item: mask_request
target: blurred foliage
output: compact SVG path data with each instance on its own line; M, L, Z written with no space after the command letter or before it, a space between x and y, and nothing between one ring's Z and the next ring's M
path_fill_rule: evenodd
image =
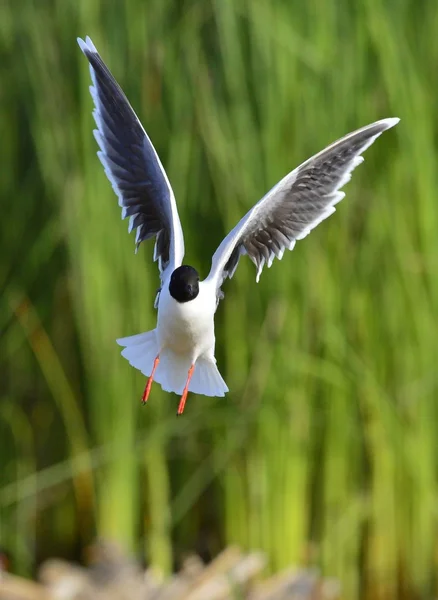
M18 573L30 572L35 562L51 554L75 556L97 535L114 539L166 571L192 549L208 557L230 542L267 551L273 571L290 564L318 565L324 573L341 578L346 598L430 598L436 593L437 517L438 243L436 66L438 62L438 6L435 1L394 0L272 0L130 0L107 3L97 0L5 0L0 6L0 128L2 141L0 249L0 544L10 548ZM231 391L224 400L190 396L184 418L175 419L176 397L155 387L146 408L139 403L144 379L121 358L114 338L154 328L153 302L159 278L149 242L135 255L114 194L96 157L87 62L75 42L88 33L132 102L161 157L173 185L186 238L186 260L207 275L211 255L227 231L283 175L329 143L356 128L383 117L399 116L402 123L379 139L353 177L337 213L266 272L257 286L253 264L243 259L217 314L217 360Z

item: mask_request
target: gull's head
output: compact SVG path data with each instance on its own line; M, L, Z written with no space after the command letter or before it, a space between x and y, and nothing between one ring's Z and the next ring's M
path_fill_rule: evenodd
M170 295L178 302L183 303L190 301L197 297L199 292L199 274L193 267L186 265L182 265L173 271L170 279L169 288Z

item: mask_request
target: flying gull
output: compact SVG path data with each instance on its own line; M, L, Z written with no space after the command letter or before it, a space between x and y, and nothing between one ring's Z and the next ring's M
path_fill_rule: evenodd
M228 389L216 365L214 317L219 301L223 298L222 283L234 275L240 256L247 255L256 265L258 282L264 266L271 266L274 258L282 259L285 249L290 250L315 227L335 211L335 206L345 195L340 189L350 180L352 171L363 161L361 154L385 131L398 123L398 118L383 119L355 131L335 142L286 175L246 214L225 238L213 255L210 273L202 282L195 267L184 264L184 239L175 199L170 183L154 147L122 90L103 61L90 38L78 39L80 48L89 61L92 84L90 90L95 106L93 113L97 128L93 133L100 148L98 155L122 209L122 219L129 217L129 231L136 230L136 250L142 241L155 237L154 260L158 262L161 285L154 304L158 310L157 325L154 330L116 340L123 348L122 355L148 378L142 399L144 404L148 399L153 381L159 382L163 390L181 395L177 414L182 414L189 391L208 396L224 396Z

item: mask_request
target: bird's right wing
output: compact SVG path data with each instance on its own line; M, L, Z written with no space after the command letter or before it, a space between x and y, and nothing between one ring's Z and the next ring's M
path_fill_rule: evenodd
M207 279L215 282L219 299L223 296L220 287L225 279L233 276L241 255L247 254L257 267L256 281L258 281L264 265L270 267L275 257L281 259L285 249L293 250L297 240L301 240L316 226L335 211L335 205L346 195L339 190L350 180L353 169L363 161L361 154L387 129L397 124L400 119L390 118L373 123L345 136L308 160L287 175L276 185L248 212L222 242L213 256L211 269Z
M92 84L90 90L95 106L93 114L97 127L94 134L100 149L98 155L108 178L119 200L119 204L122 208L122 218L130 217L129 232L136 228L136 250L142 241L156 236L154 260L157 260L162 281L167 267L172 271L182 263L184 252L184 240L174 195L166 174L158 156L139 120L122 90L103 61L90 38L84 41L78 37L78 44L89 62Z

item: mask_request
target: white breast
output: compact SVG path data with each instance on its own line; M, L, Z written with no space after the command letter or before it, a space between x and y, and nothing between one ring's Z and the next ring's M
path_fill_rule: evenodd
M193 300L183 303L179 303L170 295L167 283L164 284L160 294L158 309L158 316L157 331L159 344L161 349L168 347L178 354L190 354L192 362L202 355L214 356L215 337L214 332L214 315L216 307L216 288L208 282L200 282L198 296Z

